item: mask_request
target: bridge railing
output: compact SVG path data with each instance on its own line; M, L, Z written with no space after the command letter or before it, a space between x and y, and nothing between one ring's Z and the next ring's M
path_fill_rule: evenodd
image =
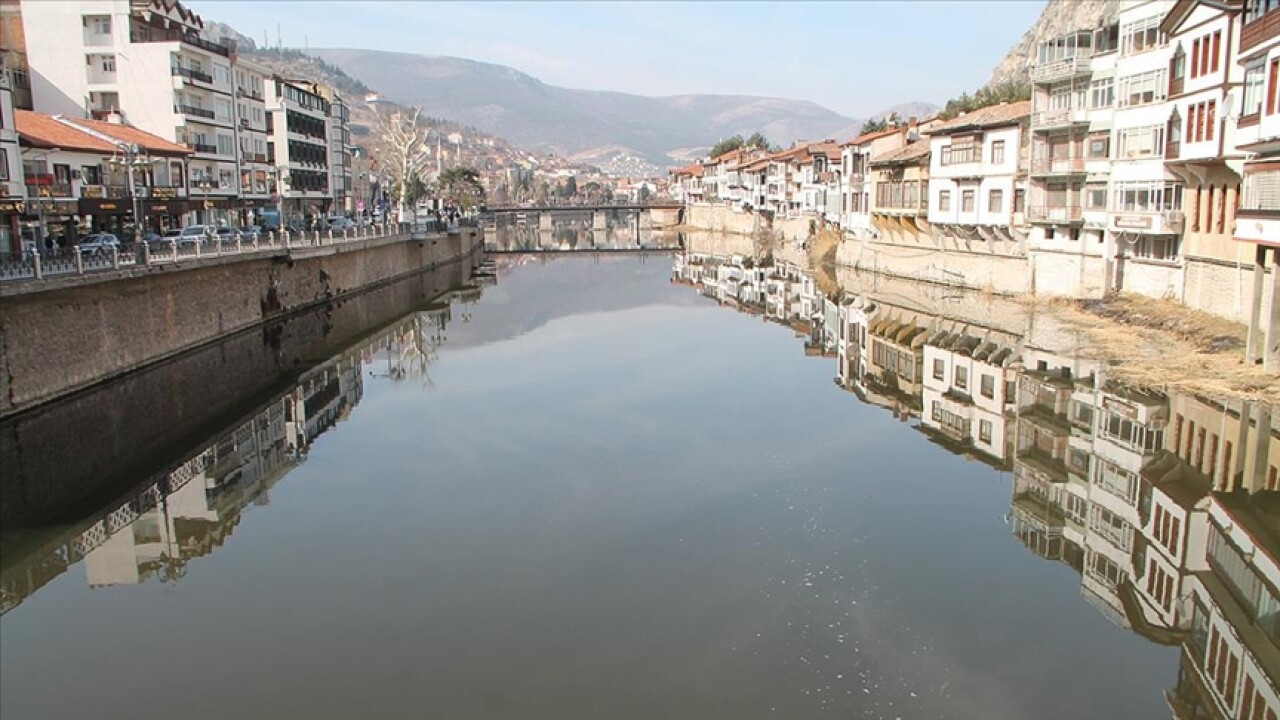
M166 239L149 243L134 243L90 249L77 246L24 252L19 256L0 260L0 282L89 274L135 266L158 265L202 258L247 255L306 247L329 246L406 233L412 228L409 224L384 223L360 226L342 230L272 231L251 235L230 235L210 237Z

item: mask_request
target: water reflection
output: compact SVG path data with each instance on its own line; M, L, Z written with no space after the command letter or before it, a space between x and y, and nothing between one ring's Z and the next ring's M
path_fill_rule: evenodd
M630 223L606 228L593 228L589 220L568 222L549 227L536 225L501 222L486 229L486 248L491 252L574 252L597 251L634 251L644 249L672 249L679 246L680 236L677 232L651 228L648 223L638 224L634 220Z
M1064 564L1080 575L1081 596L1111 622L1159 644L1181 647L1176 684L1164 695L1175 718L1275 719L1280 711L1280 546L1280 424L1273 425L1270 405L1124 387L1108 378L1107 368L1073 353L1068 332L1015 306L993 307L993 300L938 287L899 288L881 278L843 277L840 291L828 295L796 264L776 259L689 251L675 258L672 278L722 305L790 328L803 342L804 353L835 360L835 383L867 403L882 407L947 450L1012 474L1012 493L1007 519L1012 535L1038 557Z
M308 452L318 437L345 420L363 396L364 374L431 386L430 370L438 347L447 341L447 329L456 307L465 318L466 306L479 298L478 288L453 291L446 302L437 302L404 318L308 370L287 390L277 394L244 420L217 434L171 468L144 482L140 488L51 537L42 538L36 550L16 555L6 553L4 568L0 568L0 614L8 612L75 565L82 563L90 588L138 584L149 581L176 582L186 575L189 563L223 546L249 510L269 504L270 489L307 460Z

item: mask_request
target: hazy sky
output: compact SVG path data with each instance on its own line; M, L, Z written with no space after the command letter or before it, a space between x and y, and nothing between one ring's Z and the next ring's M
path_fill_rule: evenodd
M752 94L810 100L850 116L863 116L904 101L941 102L985 83L993 67L1036 19L1045 0L999 0L980 2L905 0L894 2L743 3L611 2L503 3L339 2L193 0L187 4L208 20L226 22L261 44L265 30L274 45L278 24L285 46L349 47L455 56L508 65L557 86L657 95L688 93Z

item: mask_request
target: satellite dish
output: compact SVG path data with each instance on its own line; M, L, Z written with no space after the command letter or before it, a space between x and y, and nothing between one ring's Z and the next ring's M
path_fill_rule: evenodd
M1237 98L1235 90L1227 93L1222 102L1222 116L1237 120L1238 116L1233 114L1237 104Z

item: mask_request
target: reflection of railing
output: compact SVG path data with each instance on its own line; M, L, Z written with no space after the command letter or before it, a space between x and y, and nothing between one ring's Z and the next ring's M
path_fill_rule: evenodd
M1043 221L1078 222L1083 221L1083 214L1082 207L1078 205L1068 205L1066 206L1032 206L1027 209L1028 220L1032 222Z
M1085 158L1081 157L1055 157L1051 158L1037 158L1032 161L1031 172L1035 174L1056 174L1079 173L1084 171Z

